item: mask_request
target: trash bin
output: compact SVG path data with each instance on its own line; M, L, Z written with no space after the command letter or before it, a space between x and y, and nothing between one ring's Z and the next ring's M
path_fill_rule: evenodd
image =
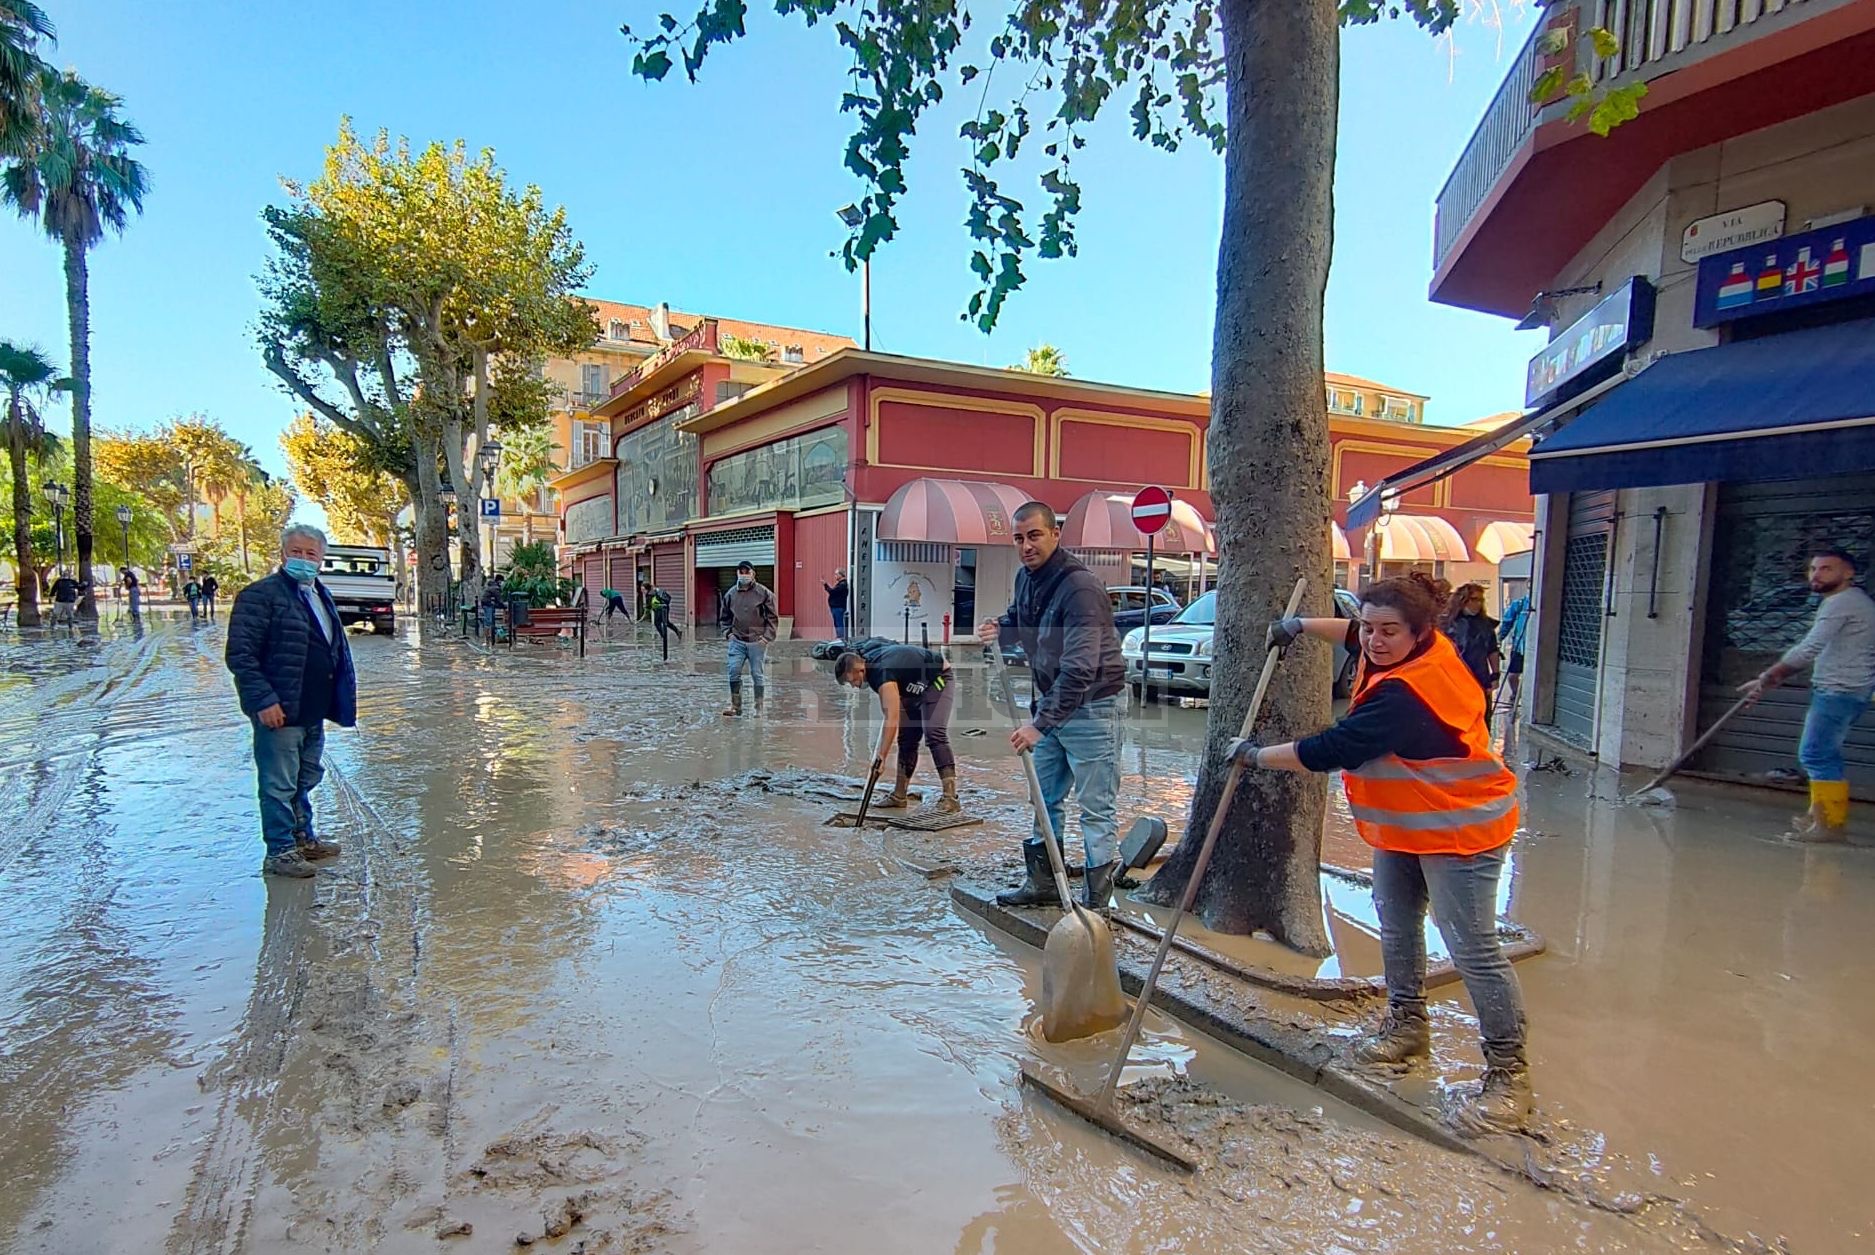
M513 629L529 625L529 600L524 596L517 595L509 598L508 604L510 625Z

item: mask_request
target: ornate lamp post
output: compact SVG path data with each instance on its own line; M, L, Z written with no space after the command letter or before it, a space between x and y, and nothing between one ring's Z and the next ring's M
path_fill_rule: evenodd
M45 484L43 490L45 497L53 509L55 520L55 536L57 571L62 577L63 571L63 529L62 524L63 510L68 498L68 489L61 483L54 481Z
M120 504L115 511L115 516L120 525L123 542L123 570L120 576L120 583L130 572L129 527L133 516L129 505ZM126 597L129 590L126 586Z
M495 487L495 480L503 447L499 440L491 435L482 445L477 456L485 496L498 497ZM495 528L498 521L490 523L488 530L487 555L484 564L485 571L493 566L495 551ZM481 503L478 498L478 512Z

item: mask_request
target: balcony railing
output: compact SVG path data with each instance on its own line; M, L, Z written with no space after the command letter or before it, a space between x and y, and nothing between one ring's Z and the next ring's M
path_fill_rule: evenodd
M1829 0L1578 0L1576 4L1555 3L1525 42L1438 197L1435 224L1434 269L1439 269L1538 123L1564 114L1567 102L1538 109L1528 97L1543 69L1560 62L1571 75L1587 52L1582 38L1587 30L1601 26L1615 34L1621 48L1614 57L1593 60L1584 67L1599 89L1653 80L1767 32L1833 6ZM1547 33L1564 30L1564 50L1546 58L1540 46Z

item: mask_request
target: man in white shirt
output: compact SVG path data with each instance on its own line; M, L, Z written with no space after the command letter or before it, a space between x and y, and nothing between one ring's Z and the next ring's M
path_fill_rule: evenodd
M1809 777L1810 811L1799 820L1792 837L1804 842L1840 842L1845 840L1850 791L1842 750L1848 734L1875 694L1875 601L1855 584L1856 562L1845 549L1831 548L1818 551L1810 561L1809 584L1823 599L1810 631L1775 664L1740 688L1753 701L1797 671L1810 666L1812 695L1798 751L1799 762Z

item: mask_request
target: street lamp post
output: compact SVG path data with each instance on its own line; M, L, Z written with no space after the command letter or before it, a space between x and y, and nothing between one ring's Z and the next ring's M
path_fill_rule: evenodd
M62 524L63 510L68 498L68 489L61 483L55 481L46 483L43 490L46 498L54 511L57 574L63 576L63 533Z
M862 260L862 346L865 351L871 351L870 290L870 255ZM864 221L864 214L855 204L849 204L836 211L841 222L850 229L857 229Z
M130 573L129 527L132 517L130 506L121 504L115 509L115 516L120 525L123 542L123 568L120 574L120 584ZM125 585L125 596L128 597L128 586Z
M497 438L491 436L483 442L477 456L482 478L483 496L497 496L495 489L495 480L503 447ZM487 556L484 563L485 571L494 566L495 544L495 523L490 523L488 530ZM478 498L478 513L480 508L480 503Z

